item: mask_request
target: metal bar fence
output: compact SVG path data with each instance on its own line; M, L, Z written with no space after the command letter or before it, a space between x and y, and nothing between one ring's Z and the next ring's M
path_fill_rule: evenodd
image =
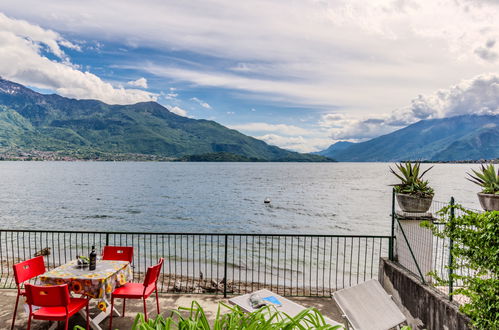
M66 263L80 255L88 255L92 245L100 252L104 245L134 246L134 259L132 264L135 281L141 281L148 267L156 263L160 257L165 257L165 262L158 286L161 292L229 294L241 294L267 288L279 294L289 296L330 296L334 290L354 285L372 278L377 278L379 257L388 257L389 236L337 235L280 235L234 234L149 233L50 231L22 230L0 230L0 288L15 288L12 270L12 264L31 258L37 253L47 254L44 259L49 270Z
M452 293L455 287L463 287L462 280L457 280L452 276L453 272L458 275L472 275L473 271L464 267L453 270L449 267L459 261L452 257L451 251L455 243L447 237L441 238L437 236L433 236L431 240L426 243L427 236L419 234L419 237L412 237L413 241L422 240L425 242L418 242L420 246L429 245L431 249L431 260L423 260L423 263L431 262L431 269L439 279L447 283L445 287L437 285L436 288L449 296L449 300L453 300ZM438 230L443 230L445 221L449 220L448 217L459 217L464 213L460 208L456 209L452 208L448 214L442 215L438 212L447 206L456 204L452 196L449 202L433 201L430 208L427 213L432 219L433 225L436 225ZM393 201L392 208L396 214L399 210ZM479 213L484 211L468 208L465 209ZM395 240L398 241L404 239L404 237L398 237L395 234ZM420 266L414 258L418 270ZM417 276L422 277L422 275L413 271ZM430 279L430 282L436 283L436 281ZM392 223L397 221L394 217Z

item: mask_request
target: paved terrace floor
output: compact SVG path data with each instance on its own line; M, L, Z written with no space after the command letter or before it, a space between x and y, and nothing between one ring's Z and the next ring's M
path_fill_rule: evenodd
M228 303L228 299L218 296L200 294L196 295L182 294L160 294L160 309L163 314L168 316L170 310L175 309L180 306L188 308L193 300L198 301L205 311L210 320L214 320L219 302L223 302ZM290 299L307 307L315 307L325 315L334 320L341 322L341 315L334 301L330 298L291 297ZM16 294L16 290L10 290L4 289L0 291L0 329L10 329L12 318L12 314L15 302ZM141 300L127 300L126 313L126 317L113 317L113 329L119 329L121 330L130 329L137 313L142 312L143 306ZM21 302L17 314L15 329L26 329L27 323L27 316L24 311ZM48 329L50 325L47 321L34 320L32 323L32 329L36 330L41 329ZM79 315L71 317L69 330L75 325L80 325L85 326L85 319ZM156 313L154 297L151 297L148 302L149 317L155 317ZM101 323L102 329L108 329L109 322L108 318ZM98 312L96 307L91 302L91 314ZM122 306L121 301L116 301L117 308L120 312ZM63 329L61 322L60 329Z

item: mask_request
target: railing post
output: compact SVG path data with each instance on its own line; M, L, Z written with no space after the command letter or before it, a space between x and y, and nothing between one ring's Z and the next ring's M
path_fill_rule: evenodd
M453 288L453 265L453 257L452 253L453 245L453 240L454 239L450 238L449 243L449 256L448 265L449 287L449 300L452 301L453 299L453 294L452 296ZM453 221L455 217L455 211L454 207L455 203L454 197L451 197L450 203L451 209L450 207L450 211L451 231L453 228Z
M105 245L108 246L109 244L109 233L106 233Z
M227 276L228 250L228 236L226 233L224 236L225 240L224 259L224 277L223 281L224 289L224 298L228 297L227 296Z
M395 190L393 187L392 192L392 201L391 220L391 235L389 241L389 260L392 261L394 260L394 240L395 220Z

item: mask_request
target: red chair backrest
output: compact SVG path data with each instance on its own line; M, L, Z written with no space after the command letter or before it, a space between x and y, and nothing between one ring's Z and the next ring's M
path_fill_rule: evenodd
M143 285L146 287L154 283L156 283L160 275L162 266L165 259L161 258L160 257L158 264L150 267L147 270Z
M43 255L33 258L14 265L13 268L15 280L16 284L18 285L30 279L42 274L46 272Z
M112 260L127 261L131 263L132 263L133 257L133 247L110 246L105 246L103 250L103 255L102 259L105 260Z
M35 286L37 285L25 284L27 304L43 307L68 306L70 302L70 297L68 288L68 284L49 286Z

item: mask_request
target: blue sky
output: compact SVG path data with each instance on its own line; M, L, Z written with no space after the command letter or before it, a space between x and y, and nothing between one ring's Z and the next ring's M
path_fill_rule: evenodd
M438 1L383 0L319 1L230 1L226 0L200 1L68 1L3 0L0 17L0 75L44 92L55 92L67 97L100 99L105 102L122 104L154 100L180 115L214 120L222 124L281 147L304 152L320 150L339 140L360 141L384 134L420 120L472 113L499 113L499 24L499 5L492 1L446 0Z

